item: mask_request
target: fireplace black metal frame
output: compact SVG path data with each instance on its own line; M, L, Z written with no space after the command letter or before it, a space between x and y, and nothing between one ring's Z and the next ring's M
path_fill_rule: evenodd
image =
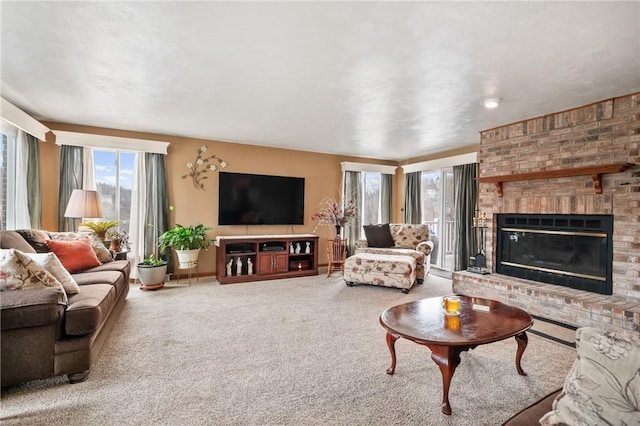
M593 292L606 295L611 295L613 290L612 279L613 257L613 215L572 215L550 214L497 214L496 272L506 275ZM515 265L502 261L503 239L500 232L504 228L516 228L526 231L535 232L548 231L560 234L572 233L589 234L606 234L606 248L604 249L606 258L604 276L595 279L577 274L565 274L561 272L543 268L531 268L521 265Z

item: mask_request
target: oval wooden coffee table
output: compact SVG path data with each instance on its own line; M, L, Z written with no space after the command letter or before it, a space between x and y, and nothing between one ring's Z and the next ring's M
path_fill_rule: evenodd
M518 345L515 362L517 371L520 375L526 375L521 366L521 359L528 342L526 331L533 325L533 321L528 313L521 309L509 306L497 301L460 295L461 303L459 315L451 317L444 314L441 297L424 299L391 307L381 314L380 323L387 331L386 339L391 355L391 367L387 370L387 374L394 374L396 364L395 341L401 337L428 347L432 353L431 357L441 370L443 385L442 412L448 415L452 412L448 397L450 383L456 368L460 363L460 353L478 346L514 337Z

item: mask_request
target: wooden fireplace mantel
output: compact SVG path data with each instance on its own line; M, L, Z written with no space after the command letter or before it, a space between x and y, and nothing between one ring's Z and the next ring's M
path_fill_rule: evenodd
M608 165L588 166L569 169L543 171L483 177L478 178L479 183L495 183L499 198L503 196L503 190L502 186L503 182L508 182L554 178L591 175L594 185L595 193L602 194L601 178L602 174L622 172L634 165L633 163L617 163Z

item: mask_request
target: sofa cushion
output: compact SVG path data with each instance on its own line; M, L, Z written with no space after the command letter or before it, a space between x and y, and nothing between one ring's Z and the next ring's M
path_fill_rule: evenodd
M35 261L20 251L15 249L0 249L0 290L22 290L35 289L49 287L58 287L63 289L62 284L49 272Z
M92 268L101 264L92 248L89 239L80 239L72 241L66 241L48 240L47 245L52 252L59 258L62 264L69 272L73 272L84 269Z
M72 275L77 284L81 287L92 284L97 284L102 283L106 284L115 285L122 275L121 271L113 270L98 270L99 266L98 268L93 268L89 270L73 274Z
M92 333L100 328L110 313L117 299L117 295L116 288L109 284L92 284L83 286L81 292L69 297L68 305L65 317L65 330L68 335L82 335Z
M0 233L0 249L10 249L12 248L17 249L23 252L35 252L34 248L27 242L19 232L15 231L2 230Z
M114 271L126 273L129 277L131 265L128 260L117 260L107 263L105 263L99 266L89 269L78 271L73 274L74 279L79 275L96 272L110 271Z
M608 424L623 425L640 424L640 338L636 336L628 336L611 332L605 332L589 327L576 330L576 344L577 358L565 381L562 391L554 401L552 410L539 420L541 425Z
M385 223L386 224L372 224L363 226L365 234L367 241L367 246L375 248L386 248L393 247L395 243L390 231L389 224Z
M43 253L50 252L45 242L50 238L47 232L42 230L32 229L22 229L15 231L20 234L35 251L39 253Z
M45 268L49 272L59 281L67 294L74 294L79 292L79 287L71 275L63 266L60 261L54 253L48 252L50 253L25 253L25 255L32 259L41 266Z
M115 287L117 296L124 292L128 292L129 283L128 278L130 271L130 265L125 261L111 262L116 263L125 264L120 270L102 271L95 271L101 267L91 269L90 272L85 272L72 274L83 292L85 287L95 284L108 284Z
M107 263L113 261L113 257L110 251L106 248L104 244L97 236L94 232L49 232L48 234L51 239L59 241L72 241L80 239L89 239L91 246L95 253L98 259L102 263Z
M0 320L0 325L2 330L6 330L35 327L58 322L63 317L67 302L67 297L64 291L61 287L48 287L40 289L34 289L27 291L16 291L4 292L0 298L1 313Z

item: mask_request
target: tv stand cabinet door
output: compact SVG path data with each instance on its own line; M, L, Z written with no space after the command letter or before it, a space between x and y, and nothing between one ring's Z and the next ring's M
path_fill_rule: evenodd
M269 274L273 273L274 269L273 264L273 253L259 253L257 256L257 261L258 265L257 273L262 275Z
M285 252L274 253L272 252L262 252L258 254L258 269L257 273L262 275L275 273L288 272L288 254Z
M275 272L288 272L288 255L285 253L274 253L275 260L274 265L275 263Z

